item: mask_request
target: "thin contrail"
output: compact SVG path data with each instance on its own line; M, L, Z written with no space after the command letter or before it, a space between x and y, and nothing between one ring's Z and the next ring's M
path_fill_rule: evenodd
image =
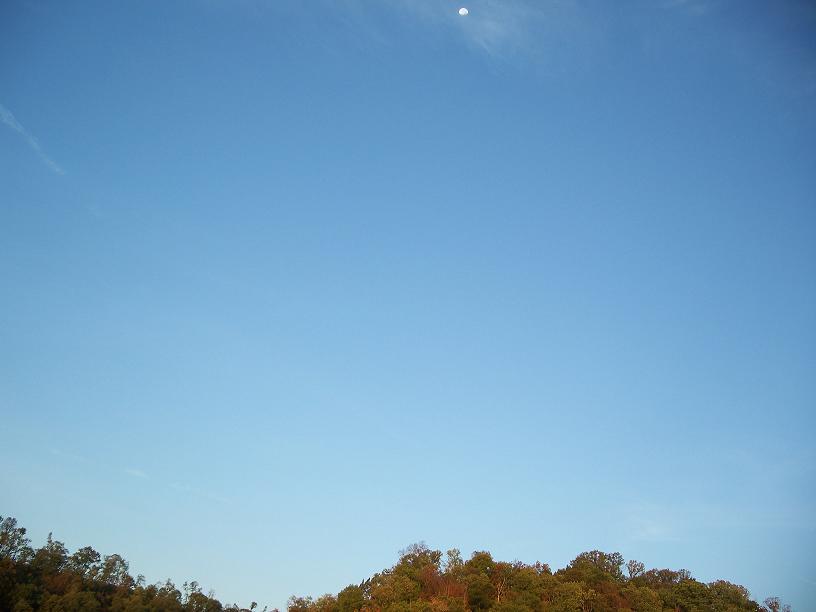
M45 154L36 138L25 129L7 108L0 104L0 119L6 125L18 133L26 140L28 144L38 155L41 159L51 170L60 175L64 175L65 171L55 162Z

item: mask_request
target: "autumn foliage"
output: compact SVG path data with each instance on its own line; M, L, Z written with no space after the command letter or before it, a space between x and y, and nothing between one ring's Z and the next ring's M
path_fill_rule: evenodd
M289 600L289 612L597 612L614 611L651 612L727 612L772 610L778 600L767 600L768 608L753 601L745 588L722 580L707 584L697 581L685 570L647 570L641 562L633 561L625 563L621 554L596 551L582 553L564 568L553 572L547 564L495 561L488 552L476 552L465 562L457 550L451 550L445 555L422 544L416 544L403 551L397 564L358 585L351 585L336 595L325 595L318 598L294 597Z
M328 594L316 598L291 596L287 612L593 612L618 611L645 612L783 612L789 609L776 598L767 599L763 606L752 600L746 588L723 580L707 583L699 582L686 570L648 569L638 561L626 562L620 554L593 551L580 554L564 568L553 572L547 564L495 561L489 552L475 552L465 561L457 549L449 550L445 555L422 544L415 544L402 551L397 564L355 585L350 585L336 595ZM143 577L132 578L127 562L117 554L102 556L89 546L70 553L63 544L50 537L44 546L35 550L14 518L0 518L0 612L219 612L225 610L243 610L237 606L224 606L211 593L205 594L196 582L184 583L179 589L171 580L147 585Z

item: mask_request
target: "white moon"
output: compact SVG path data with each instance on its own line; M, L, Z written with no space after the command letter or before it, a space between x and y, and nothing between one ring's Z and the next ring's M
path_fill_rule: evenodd
M463 7L459 9L458 14L463 17L468 15L469 13L468 9L464 7Z

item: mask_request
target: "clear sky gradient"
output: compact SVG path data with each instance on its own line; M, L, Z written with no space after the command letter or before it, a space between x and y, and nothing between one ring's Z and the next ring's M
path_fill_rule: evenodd
M17 517L40 546L50 529L72 549L86 545L121 554L149 579L197 580L223 600L283 607L289 595L334 592L395 562L398 550L415 541L561 567L583 550L619 551L652 567L688 568L700 580L723 578L746 585L757 600L776 594L802 611L816 606L816 12L812 2L727 0L581 1L473 0L464 19L449 0L263 0L84 1L6 0L0 4L0 512Z

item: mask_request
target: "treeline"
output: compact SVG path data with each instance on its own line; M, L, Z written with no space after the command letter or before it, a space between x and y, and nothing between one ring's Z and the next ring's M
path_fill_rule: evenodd
M625 563L620 553L586 552L576 557L567 567L554 572L547 564L508 563L494 560L489 552L476 552L465 562L457 549L448 551L444 560L441 551L430 549L423 544L416 544L403 551L397 564L358 585L351 585L336 595L325 595L316 599L308 597L292 597L289 601L289 612L594 612L621 611L646 612L771 612L790 611L776 598L767 599L764 606L752 600L747 588L722 580L706 584L695 580L687 570L646 569L643 563L632 561Z
M548 565L496 562L488 552L476 552L466 561L455 548L445 555L420 543L403 550L396 564L357 585L350 585L335 595L328 594L317 598L292 596L288 603L288 612L595 612L618 611L645 612L789 612L777 598L766 599L763 606L752 600L746 588L721 580L705 584L694 579L687 570L649 569L638 561L625 562L620 553L584 552L562 569L553 572ZM143 576L131 577L127 562L117 554L104 556L88 546L71 553L50 535L45 546L33 550L24 528L18 526L16 519L0 517L0 612L250 612L237 606L225 606L210 593L204 594L196 582L184 583L180 588L170 581L147 585Z
M132 577L127 562L117 554L103 556L91 547L84 547L70 554L65 545L49 536L46 544L38 549L32 549L25 528L18 526L15 518L0 516L0 612L221 612L225 611L250 612L235 605L225 606L210 593L205 594L196 582L186 582L179 588L170 580L155 584L146 584L143 576ZM253 603L249 609L254 611L258 604Z

